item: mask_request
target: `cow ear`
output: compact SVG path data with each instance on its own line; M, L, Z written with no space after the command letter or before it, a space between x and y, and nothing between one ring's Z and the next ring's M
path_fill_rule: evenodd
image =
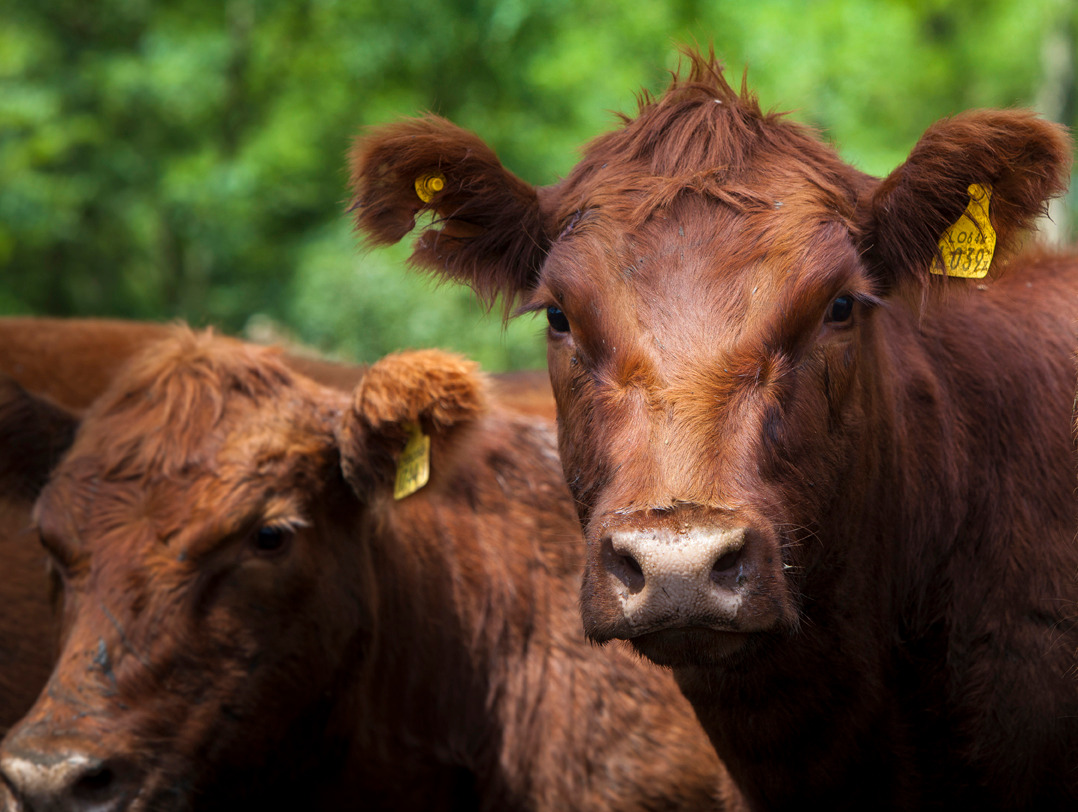
M51 472L72 443L79 421L77 417L49 400L31 394L7 376L0 376L0 490L7 494L33 501L46 483Z
M486 378L479 373L477 364L460 356L437 350L423 350L392 354L374 364L354 391L351 408L339 425L337 433L345 478L363 501L377 488L391 486L400 499L425 485L422 468L430 475L432 446L444 446L462 425L472 423L486 411L488 400ZM410 457L414 457L414 470L401 472ZM409 480L415 471L420 475Z
M501 293L507 316L514 301L534 284L551 241L540 204L540 191L504 168L493 151L480 138L439 117L430 115L371 129L355 140L349 156L352 197L350 211L354 213L357 230L375 245L396 244L416 226L416 215L426 210L434 219L416 239L411 263L432 273L470 285L488 306Z
M982 270L998 271L1005 256L1020 247L1022 233L1033 227L1035 219L1047 211L1047 202L1064 191L1069 177L1070 143L1065 128L1037 118L1033 111L983 111L971 111L935 123L921 138L906 161L879 184L870 198L862 201L856 218L863 254L870 270L887 290L910 278L925 284L933 267L960 273L970 267L970 256L962 254L962 241L973 239L981 249L994 236L994 253L989 264L981 253ZM987 208L987 226L981 213Z

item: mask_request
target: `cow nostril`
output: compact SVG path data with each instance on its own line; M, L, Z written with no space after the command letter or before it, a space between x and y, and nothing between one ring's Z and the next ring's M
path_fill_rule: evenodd
M620 557L625 567L643 579L644 576L643 571L639 564L633 556L622 554Z
M636 593L643 589L645 582L645 577L641 566L632 555L622 554L616 554L614 566L610 568L614 575L623 582L630 592Z
M737 566L741 558L743 547L738 547L737 549L731 550L720 556L714 563L711 570L711 576L712 580L718 582L722 580L726 580L729 576L731 571Z
M644 587L646 578L640 564L632 554L627 552L619 552L615 550L611 539L608 537L603 540L602 551L605 568L634 594L640 592Z
M110 766L104 765L88 770L72 785L72 792L74 799L82 801L93 801L110 794L116 781L116 774Z

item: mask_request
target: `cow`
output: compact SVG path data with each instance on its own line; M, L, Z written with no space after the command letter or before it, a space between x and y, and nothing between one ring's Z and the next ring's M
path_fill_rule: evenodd
M169 334L170 326L164 323L106 318L11 317L0 317L0 371L35 396L43 396L54 404L76 411L85 409L102 393L117 371L129 358L150 343L161 340ZM552 418L555 412L547 374L532 369L497 373L491 380L494 395L517 411ZM290 367L326 386L351 391L364 373L366 366L325 359L305 351L285 353L283 357Z
M34 506L38 531L63 584L62 651L38 703L0 744L0 772L16 810L413 809L637 810L737 808L737 794L669 672L643 666L631 650L602 651L584 640L577 605L582 555L576 518L561 476L551 424L500 404L471 362L430 349L390 356L370 367L352 394L322 386L291 369L277 352L177 327L175 334L132 358L89 409Z
M1071 435L1078 256L1024 240L1048 200L1065 189L1071 146L1064 129L1023 110L965 112L931 125L898 169L880 180L849 166L812 130L762 108L750 90L731 88L714 53L686 52L687 62L662 96L643 95L637 114L588 144L581 161L562 181L538 189L510 173L479 137L433 115L382 125L359 135L349 156L356 228L371 244L397 243L422 220L411 263L433 274L467 283L488 303L502 296L507 312L545 312L548 322L548 365L557 404L560 457L587 541L581 611L588 636L599 643L625 638L646 657L671 669L752 808L1078 809L1078 729L1075 444Z
M32 528L31 513L36 495L47 479L49 472L71 441L71 425L67 412L44 398L33 398L12 380L0 374L0 608L0 736L30 708L52 669L56 631L45 555Z
M47 558L32 527L31 512L35 494L70 437L54 433L65 423L56 418L57 410L81 413L102 393L121 367L137 352L171 334L169 324L126 320L93 318L1 317L0 322L0 574L0 603L5 607L0 616L0 736L29 709L51 671L55 656L56 621L51 610L45 567ZM553 417L553 403L546 372L520 371L497 374L491 383L497 398L519 412ZM288 353L282 356L289 366L324 385L351 392L367 367L335 362L304 354Z

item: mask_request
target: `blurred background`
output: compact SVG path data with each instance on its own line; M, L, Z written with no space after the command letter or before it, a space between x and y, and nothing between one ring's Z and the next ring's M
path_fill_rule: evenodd
M714 44L736 85L744 68L763 105L820 128L847 160L876 175L899 165L929 123L970 107L1032 105L1050 119L1077 126L1075 50L1078 22L1075 0L890 0L851 2L832 0L670 0L660 3L601 0L79 0L1 0L0 5L0 314L94 315L159 320L181 317L253 338L301 345L348 360L370 361L393 349L437 345L471 354L492 370L544 366L543 326L529 316L503 329L498 313L485 314L465 289L437 284L405 268L407 245L375 252L358 246L346 213L345 151L362 127L431 109L482 136L513 172L535 184L549 184L572 169L583 143L615 125L614 111L634 113L639 89L663 90L682 43ZM1075 191L1053 214L1052 239L1074 235Z

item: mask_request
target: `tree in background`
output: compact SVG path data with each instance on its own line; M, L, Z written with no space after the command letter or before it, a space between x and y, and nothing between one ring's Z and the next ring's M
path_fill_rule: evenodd
M772 0L743 4L690 0L630 6L608 0L441 0L305 0L176 0L164 4L143 0L37 0L0 11L0 312L174 318L281 335L362 361L404 346L440 345L472 354L492 369L541 365L544 346L538 325L525 319L504 332L498 319L480 312L469 294L402 271L406 249L358 250L344 213L344 152L359 127L431 109L482 135L512 170L533 183L551 183L571 168L583 143L614 125L613 111L633 112L637 90L661 91L677 61L675 43L713 43L736 77L744 66L763 103L823 129L849 160L878 175L893 169L932 120L971 107L1040 103L1048 116L1075 125L1074 44L1077 34L1073 1L880 0L872 3Z

